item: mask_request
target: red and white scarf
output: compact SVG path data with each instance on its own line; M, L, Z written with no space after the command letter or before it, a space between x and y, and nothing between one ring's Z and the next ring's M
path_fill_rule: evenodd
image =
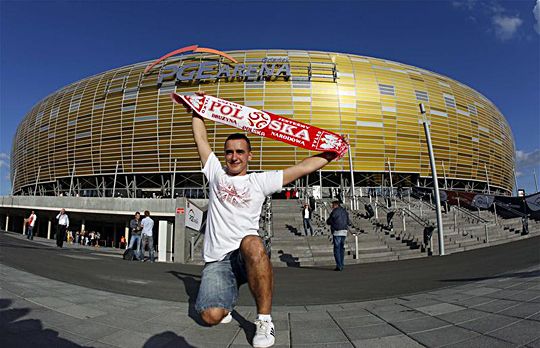
M277 140L313 151L323 152L328 151L336 153L339 159L343 157L348 149L348 143L343 137L335 133L313 126L271 113L255 109L212 96L184 95L172 93L171 97L175 103L181 104L195 111L199 116L271 139Z

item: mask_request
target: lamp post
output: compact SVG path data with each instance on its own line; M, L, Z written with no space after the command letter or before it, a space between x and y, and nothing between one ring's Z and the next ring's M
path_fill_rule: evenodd
M442 217L441 209L439 188L434 155L432 145L429 127L428 122L425 115L426 111L424 106L421 102L419 105L420 111L422 115L424 128L430 161L430 167L431 165L433 183L436 209L436 213L438 230L439 252L441 256L445 255L444 244L444 239Z

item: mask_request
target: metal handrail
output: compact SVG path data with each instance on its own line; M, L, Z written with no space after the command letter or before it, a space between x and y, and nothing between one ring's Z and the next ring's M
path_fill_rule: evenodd
M495 205L504 209L520 217L528 217L528 214L521 212L510 207L499 202L495 201L494 203Z
M396 211L407 215L413 219L414 221L418 223L424 227L432 226L434 225L431 221L419 216L407 208L400 208Z
M485 224L490 222L491 221L482 218L477 215L476 215L462 207L457 206L453 206L454 208L455 209L468 217L477 221Z

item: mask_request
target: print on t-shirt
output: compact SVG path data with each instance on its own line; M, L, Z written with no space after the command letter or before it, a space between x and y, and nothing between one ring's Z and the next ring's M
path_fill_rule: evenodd
M223 202L227 202L237 207L247 207L251 199L249 187L245 186L244 188L237 189L233 183L228 183L225 177L221 177L217 188L219 200Z

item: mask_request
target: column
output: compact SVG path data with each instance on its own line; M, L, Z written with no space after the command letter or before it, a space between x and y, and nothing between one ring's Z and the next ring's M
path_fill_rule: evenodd
M47 235L47 239L51 239L51 231L52 221L50 220L48 220Z
M167 245L169 229L168 226L168 222L165 220L160 220L158 226L159 226L158 241L158 261L160 262L164 262L168 261L167 258Z
M85 229L85 220L83 219L82 221L80 233L82 234L82 233Z
M27 219L23 218L23 225L22 234L25 235L26 235L26 231L27 225L26 220Z
M9 221L9 215L6 215L6 218L5 231L8 231Z
M129 245L129 232L130 230L128 226L125 227L125 232L124 236L126 241L126 250Z

